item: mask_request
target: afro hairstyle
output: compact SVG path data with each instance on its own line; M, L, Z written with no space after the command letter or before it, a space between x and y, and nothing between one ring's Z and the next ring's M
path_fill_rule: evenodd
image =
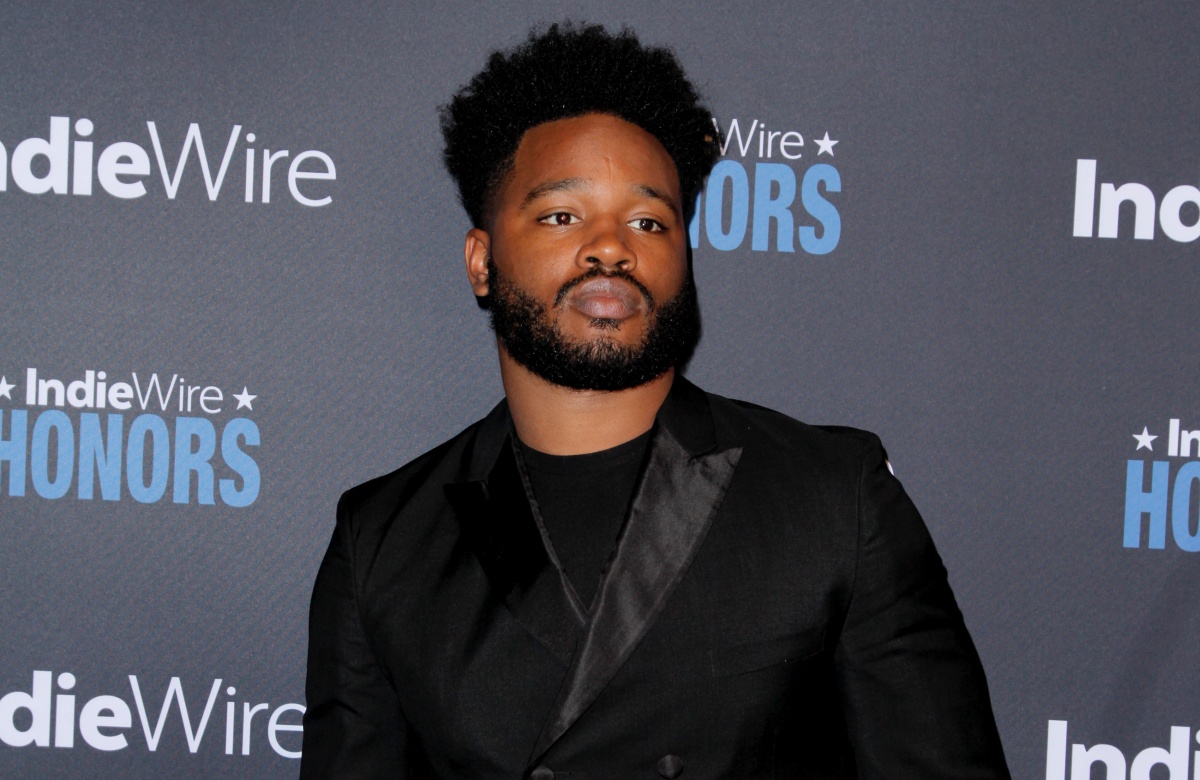
M511 50L492 53L485 67L440 110L445 164L458 186L461 202L475 227L485 227L490 217L491 197L510 169L518 146L526 131L546 122L593 113L610 114L637 125L656 137L671 157L679 176L684 208L689 215L704 179L719 156L720 133L672 51L665 48L644 46L628 28L615 35L598 25L566 25L554 24L543 32L533 29L524 43Z

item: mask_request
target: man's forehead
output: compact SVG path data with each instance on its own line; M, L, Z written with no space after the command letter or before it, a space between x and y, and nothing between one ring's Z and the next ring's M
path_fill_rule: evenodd
M523 134L513 156L512 170L522 178L531 177L548 181L569 181L610 166L632 167L651 185L662 186L663 182L653 182L657 178L665 178L677 186L678 176L674 161L660 141L652 134L637 125L609 115L588 114L583 116L549 121L533 126Z
M514 153L519 157L522 151L535 150L540 153L559 147L566 149L582 146L589 149L599 146L609 148L617 147L622 151L621 156L650 154L660 157L674 166L674 161L659 138L639 125L616 116L600 113L589 113L582 115L551 120L537 124L527 129L521 136Z
M519 208L523 210L542 198L553 193L574 191L589 192L595 189L594 181L584 177L569 177L560 179L545 181L535 185L523 197ZM678 216L678 209L670 193L645 183L633 182L628 185L629 194L660 201Z

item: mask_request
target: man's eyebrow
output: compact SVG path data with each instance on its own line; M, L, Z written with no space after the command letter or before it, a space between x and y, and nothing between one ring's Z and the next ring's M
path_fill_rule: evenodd
M642 195L659 201L666 205L677 219L680 217L679 210L669 196L645 184L635 185L635 191Z
M526 194L519 209L524 209L539 198L549 193L569 190L586 189L589 185L585 179L578 177L574 177L541 183L533 188ZM646 184L636 184L633 188L636 193L659 201L668 208L677 219L681 216L679 210L669 196Z
M552 192L584 188L586 184L583 178L574 177L547 182L537 185L527 193L522 202L520 208L522 210L529 206L532 202L545 195Z

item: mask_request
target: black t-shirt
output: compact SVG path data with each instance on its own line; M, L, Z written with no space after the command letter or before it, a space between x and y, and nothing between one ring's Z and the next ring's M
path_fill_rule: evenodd
M590 606L626 516L650 436L649 431L635 439L607 450L581 455L558 456L539 452L521 443L521 449L534 495L545 527L559 561L585 607Z

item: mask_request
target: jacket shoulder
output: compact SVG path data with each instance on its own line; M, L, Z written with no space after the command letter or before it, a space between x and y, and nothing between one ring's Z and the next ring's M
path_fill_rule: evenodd
M719 440L733 446L748 446L773 450L779 455L789 454L812 459L826 464L848 460L858 463L865 457L870 459L878 453L878 457L886 458L879 436L869 431L849 426L833 425L814 425L796 419L778 411L750 402L707 393Z
M340 498L338 508L339 518L349 517L396 516L408 505L441 501L445 484L463 479L468 469L469 458L483 420L478 420L451 438L409 461L395 470L364 482L345 491Z

